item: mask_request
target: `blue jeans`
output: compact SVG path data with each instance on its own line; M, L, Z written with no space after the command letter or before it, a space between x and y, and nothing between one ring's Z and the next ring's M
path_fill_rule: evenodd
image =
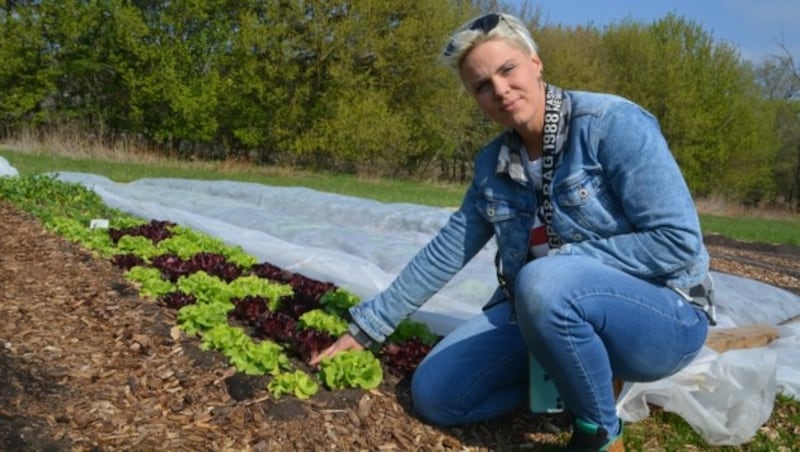
M687 302L673 290L647 282L589 258L573 256L552 256L534 260L523 267L516 279L515 313L510 302L497 304L461 325L443 339L422 362L413 376L412 391L415 411L424 419L435 424L446 426L482 421L507 413L524 405L528 399L528 354L529 350L552 377L568 410L576 417L603 427L613 435L619 429L611 376L627 381L652 381L671 375L684 367L697 355L707 336L708 324L704 313Z

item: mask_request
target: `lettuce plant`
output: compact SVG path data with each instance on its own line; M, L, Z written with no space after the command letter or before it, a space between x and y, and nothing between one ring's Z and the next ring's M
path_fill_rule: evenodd
M175 285L161 277L159 270L151 267L138 266L134 266L124 274L125 278L129 281L136 283L139 287L140 295L147 298L156 299L161 296L171 292L175 290Z
M178 312L178 323L182 330L188 335L194 335L208 331L218 325L223 324L227 325L228 312L235 308L232 303L197 303L182 307Z
M317 393L319 388L318 384L307 374L299 370L293 372L281 373L274 376L267 386L267 388L273 398L277 400L285 394L290 394L302 400L308 399Z
M392 334L388 338L388 342L397 343L403 343L412 339L415 338L424 344L433 346L439 339L439 336L430 331L427 325L421 322L413 321L409 319L405 319L400 323Z
M346 321L340 317L326 312L321 309L315 309L302 314L299 318L299 326L303 329L307 329L312 328L317 330L324 331L335 337L342 336L348 329L348 325Z
M383 372L379 361L369 350L350 350L338 354L330 358L326 358L321 361L319 375L326 386L332 389L355 388L372 389L378 386L383 378Z
M289 368L289 361L281 346L271 341L254 342L252 338L240 328L233 327L226 323L221 323L202 333L202 349L219 351L229 359L231 364L239 371L248 375L278 374L281 368Z
M349 308L355 306L361 299L343 288L336 288L328 291L321 297L319 301L326 311L339 316L343 315Z

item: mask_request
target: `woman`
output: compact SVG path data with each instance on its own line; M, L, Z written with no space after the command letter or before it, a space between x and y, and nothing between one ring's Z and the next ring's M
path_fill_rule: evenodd
M413 375L412 390L415 411L429 422L445 426L488 420L518 408L528 400L528 353L551 377L575 423L568 448L576 450L622 450L622 424L616 413L612 377L628 381L653 381L677 372L694 358L705 341L710 315L690 296L703 294L709 263L691 196L654 117L632 102L612 95L563 90L542 81L543 65L529 32L519 19L506 14L489 14L468 22L453 35L443 55L484 113L507 129L481 151L475 161L475 175L461 205L440 232L411 261L386 290L352 308L350 332L312 360L312 365L343 350L359 349L384 340L398 324L440 289L493 237L497 240L498 289L481 314L459 326L435 347Z

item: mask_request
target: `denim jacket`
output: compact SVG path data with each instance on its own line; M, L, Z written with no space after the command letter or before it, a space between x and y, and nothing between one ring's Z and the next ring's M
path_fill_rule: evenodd
M552 199L554 206L553 226L564 244L550 251L550 255L577 255L589 257L653 283L678 288L688 288L700 283L708 272L709 257L703 243L697 214L688 188L654 117L638 105L618 96L566 90L570 106L568 134L553 177ZM409 262L387 289L351 308L351 331L359 329L374 341L383 342L403 319L410 315L439 290L494 236L497 243L496 263L499 279L507 282L504 289L498 289L489 303L513 297L514 277L528 259L529 236L540 202L538 190L534 189L514 150L501 152L514 132L506 131L482 149L475 161L475 174L459 209L453 213L441 231Z

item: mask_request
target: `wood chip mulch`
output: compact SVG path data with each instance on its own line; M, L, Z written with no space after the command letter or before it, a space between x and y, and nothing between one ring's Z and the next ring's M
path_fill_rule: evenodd
M288 396L272 401L265 387L265 378L237 375L219 354L200 350L196 340L184 337L175 326L175 312L139 297L118 268L45 230L37 219L0 200L0 418L0 450L168 450L172 451L233 450L479 450L538 449L564 443L564 416L537 416L522 412L487 423L444 429L424 424L411 413L407 382L387 374L384 384L375 391L324 391L305 403ZM800 294L800 252L793 248L786 255L771 249L755 250L721 241L709 245L715 269L752 277Z

